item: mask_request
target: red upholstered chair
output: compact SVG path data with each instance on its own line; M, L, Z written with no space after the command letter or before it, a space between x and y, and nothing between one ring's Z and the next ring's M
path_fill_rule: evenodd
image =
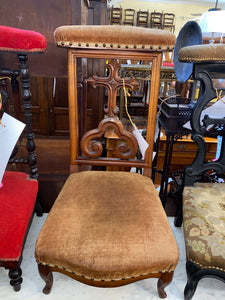
M47 43L45 37L37 32L8 27L4 26L0 26L0 52L9 52L17 55L20 63L18 71L0 70L0 75L1 79L8 77L20 75L21 86L26 127L26 136L27 140L26 145L28 152L28 156L23 162L28 164L29 168L29 173L13 171L6 171L2 180L2 186L0 189L0 209L1 213L0 220L0 266L9 269L9 273L10 283L13 287L15 291L19 291L22 283L22 272L20 266L22 259L22 253L27 233L32 220L33 213L35 206L38 187L37 176L37 164L36 159L34 137L32 129L31 98L28 67L26 63L27 59L27 54L34 53L41 53L45 51Z

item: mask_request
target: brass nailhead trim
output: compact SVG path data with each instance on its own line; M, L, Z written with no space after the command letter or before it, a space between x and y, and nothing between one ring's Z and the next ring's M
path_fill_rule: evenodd
M225 58L217 58L211 57L213 58L208 57L204 58L203 57L199 58L188 57L187 57L180 58L180 61L183 62L198 62L213 61L211 62L215 61L220 62L222 63L225 62Z
M161 46L154 45L156 46L150 45L152 46L146 45L133 45L125 44L121 45L121 44L114 45L113 43L109 44L105 43L101 44L97 43L81 42L61 41L57 41L56 44L56 46L68 47L102 47L106 48L108 47L122 49L127 49L131 48L138 49L138 48L143 49L143 50L149 48L147 49L153 50L155 49L156 51L159 50L161 51L162 49L167 50L173 49L173 47L171 46L165 46L159 45ZM214 58L199 59L200 62L201 61L210 60L214 61L218 61L222 62L225 61L225 56L224 59L219 58L214 59ZM190 60L195 59L190 57L188 58L181 58L181 60ZM197 60L198 62L198 59L196 59Z
M120 279L113 279L109 280L101 279L90 278L85 276L86 275L81 274L77 274L76 272L69 270L64 267L61 267L56 265L52 265L44 263L41 263L37 261L38 264L45 266L52 267L50 266L57 268L62 269L73 274L77 276L79 276L83 278L86 278L92 281L109 281L113 282L122 280L138 278L139 277L145 276L153 274L154 273L148 273L135 276L133 276L125 278L124 277ZM160 271L157 273L169 273L169 271ZM171 272L173 272L172 270Z
M214 266L204 266L200 263L195 261L196 260L188 259L190 261L198 265L203 269L214 269L219 270L225 272L225 269Z

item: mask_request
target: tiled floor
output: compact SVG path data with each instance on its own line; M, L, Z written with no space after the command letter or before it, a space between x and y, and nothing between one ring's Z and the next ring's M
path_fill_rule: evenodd
M20 292L15 293L9 284L8 275L8 271L0 267L0 299L9 300L37 300L41 299L50 300L68 300L72 299L81 300L152 300L159 299L157 293L156 284L157 286L157 279L148 279L131 284L123 287L108 289L104 289L87 286L61 274L54 273L54 282L51 294L45 296L42 292L43 282L39 275L34 257L34 248L36 239L42 225L46 217L46 213L43 217L39 218L35 216L27 240L24 251L24 259L22 265L24 281ZM173 224L173 217L168 217L173 231L178 244L180 256L179 263L175 271L173 282L166 288L168 300L179 300L183 299L183 291L186 283L185 260L185 252L182 228L175 228ZM224 283L214 279L202 279L199 283L196 293L192 299L195 300L221 300L225 299L225 285Z

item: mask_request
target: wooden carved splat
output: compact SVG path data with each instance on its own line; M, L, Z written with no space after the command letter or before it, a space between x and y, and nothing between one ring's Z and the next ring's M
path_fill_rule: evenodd
M121 65L117 63L115 59L111 61L113 62L106 65L109 71L109 75L106 77L100 77L95 74L87 80L88 83L92 85L92 87L101 86L106 87L108 90L108 102L107 106L104 110L108 117L113 117L118 114L119 110L117 106L116 105L116 98L118 89L122 88L123 86L123 82L122 78L118 76L118 72L121 67ZM130 78L124 78L125 86L125 87L130 89L131 90L132 90L139 87L139 82L132 77Z
M101 77L94 75L86 80L92 87L101 86L108 88L108 101L107 106L104 110L107 115L107 117L101 121L96 129L91 130L84 134L81 140L81 149L83 154L90 157L95 158L100 157L103 151L103 147L99 139L103 137L103 135L106 139L111 132L119 142L118 143L114 150L117 157L123 159L129 159L135 156L138 150L138 145L137 141L135 137L131 132L124 130L123 125L117 116L119 110L116 104L117 90L123 87L123 79L118 76L118 72L121 66L117 62L115 59L112 62L106 65L109 71L109 75L106 77ZM135 88L139 87L139 82L133 78L124 78L125 87L131 90Z
M102 153L103 147L100 141L96 140L104 135L106 137L108 131L111 129L118 138L118 139L123 140L117 145L115 149L116 157L123 159L129 159L136 155L138 149L138 145L137 141L135 137L131 132L124 130L123 125L117 118L107 118L102 120L99 124L98 128L89 131L84 134L81 140L81 149L84 155L94 158L99 157Z

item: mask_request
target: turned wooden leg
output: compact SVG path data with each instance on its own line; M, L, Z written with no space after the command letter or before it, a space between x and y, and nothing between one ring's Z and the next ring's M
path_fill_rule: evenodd
M53 283L53 277L52 273L49 268L48 266L43 266L45 265L38 264L38 267L39 273L41 277L44 281L46 284L44 288L43 287L43 292L44 294L48 294L52 291L51 290Z
M22 275L22 271L20 267L16 269L10 269L8 275L10 279L10 283L14 290L15 291L19 291L21 288L21 284L23 280L21 276Z
M158 290L158 294L160 298L166 298L167 296L167 295L164 289L166 287L171 283L173 276L173 272L169 272L171 273L162 273L162 274L161 278L159 278L157 286Z

